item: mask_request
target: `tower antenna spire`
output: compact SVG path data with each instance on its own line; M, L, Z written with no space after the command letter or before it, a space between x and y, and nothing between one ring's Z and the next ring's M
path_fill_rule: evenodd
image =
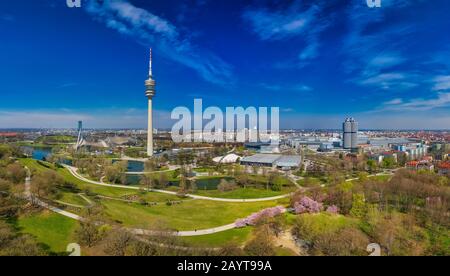
M152 77L152 48L150 48L150 52L149 67L149 77Z

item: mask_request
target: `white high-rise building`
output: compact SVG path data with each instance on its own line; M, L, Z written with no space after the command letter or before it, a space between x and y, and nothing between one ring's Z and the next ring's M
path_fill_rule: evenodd
M148 127L147 131L148 135L147 140L147 154L149 157L153 156L153 122L152 101L154 94L155 96L156 91L155 89L156 83L153 79L152 72L152 49L150 49L149 71L148 79L145 82L146 89L145 93L148 99Z

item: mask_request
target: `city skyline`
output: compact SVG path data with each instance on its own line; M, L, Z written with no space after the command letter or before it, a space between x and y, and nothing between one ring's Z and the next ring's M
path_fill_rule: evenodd
M61 1L44 1L32 4L16 3L1 4L0 29L6 42L0 46L0 58L3 64L0 73L5 79L0 90L3 99L0 103L0 128L40 128L44 127L69 128L81 119L88 128L144 128L147 120L147 110L142 97L142 79L146 77L148 47L154 47L155 76L158 80L158 93L154 106L154 123L157 128L171 128L170 111L177 106L192 107L194 98L202 98L206 106L280 106L280 128L310 129L331 128L338 129L345 117L356 117L362 129L450 129L450 51L445 31L450 27L443 6L450 5L444 1L437 1L432 4L424 1L384 1L381 8L369 9L363 0L341 4L337 1L265 1L231 4L221 1L177 1L157 2L115 0L99 5L94 1L85 1L80 9L69 9ZM38 20L42 16L49 18L45 22Z

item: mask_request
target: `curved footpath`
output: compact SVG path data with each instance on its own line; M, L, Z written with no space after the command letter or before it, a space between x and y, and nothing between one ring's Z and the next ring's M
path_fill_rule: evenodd
M286 198L292 195L292 193L288 193L290 194L286 194L278 196L261 198L247 199L236 199L218 198L196 195L190 194L186 194L186 196L194 199L214 201L225 202L239 203L254 202L271 201ZM111 187L134 190L140 190L140 187L112 184L108 184L87 179L79 174L76 167L66 165L62 165L67 168L72 175L80 180L91 184L100 186ZM177 195L177 192L156 189L152 189L149 191L173 195Z

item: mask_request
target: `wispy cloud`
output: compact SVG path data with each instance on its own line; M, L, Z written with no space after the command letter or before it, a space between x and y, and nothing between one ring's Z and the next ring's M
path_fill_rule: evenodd
M433 90L435 91L450 90L450 76L437 76L439 77L435 77L433 81L434 81L435 85L434 83Z
M410 56L406 57L400 54L402 47L405 42L404 38L414 32L415 27L413 22L399 22L386 21L386 15L394 9L397 10L419 2L421 0L405 1L395 1L389 0L383 1L383 7L379 9L369 9L365 6L361 4L359 0L353 0L347 10L347 23L349 27L349 31L344 40L342 46L342 55L347 58L344 63L346 72L352 75L351 81L361 85L377 87L383 89L408 89L417 86L421 79L417 78L415 72L408 70L403 70L399 71L397 67L412 61ZM392 43L393 38L397 38L394 43ZM360 76L355 78L355 74Z
M194 70L204 79L212 83L229 85L233 79L232 67L216 55L193 44L189 39L189 34L184 34L172 23L144 9L135 6L125 0L106 0L101 2L94 0L89 0L86 6L86 10L96 19L105 23L107 27L114 29L122 34L130 36L134 38L140 43L146 46L151 46L157 48L158 52L167 58L186 66Z
M130 108L116 109L113 108L109 109L73 110L69 109L47 110L28 110L24 111L20 110L4 110L0 111L0 128L74 128L77 121L82 120L87 128L145 128L147 120L147 110L143 110ZM155 127L162 128L166 128L171 126L170 112L162 110L154 110L154 117Z
M412 88L417 86L416 83L409 81L414 78L410 74L404 73L382 73L377 75L370 75L366 77L364 76L357 80L357 83L361 85L365 85L378 87L385 90L392 89L407 89Z
M293 91L306 92L311 91L314 89L313 88L307 85L303 84L293 84L295 85L287 84L282 84L284 85L277 84L273 84L261 83L260 86L261 87L267 90L276 91Z
M314 6L301 13L296 9L292 8L286 11L275 11L267 9L249 9L243 12L243 18L251 25L253 32L257 34L261 40L280 40L303 34L307 32L318 11L317 7Z
M295 63L296 66L302 67L308 64L310 60L318 57L319 53L320 41L319 36L329 25L328 21L320 17L324 2L319 1L312 5L308 6L303 5L303 1L294 1L287 9L261 8L251 7L244 11L243 16L244 20L249 24L253 32L263 41L277 41L301 37L305 45L298 55L298 62Z
M407 101L400 99L394 99L383 104L383 106L377 111L388 111L386 110L395 111L427 111L439 108L450 107L450 93L438 93L437 97L428 99L414 99Z

